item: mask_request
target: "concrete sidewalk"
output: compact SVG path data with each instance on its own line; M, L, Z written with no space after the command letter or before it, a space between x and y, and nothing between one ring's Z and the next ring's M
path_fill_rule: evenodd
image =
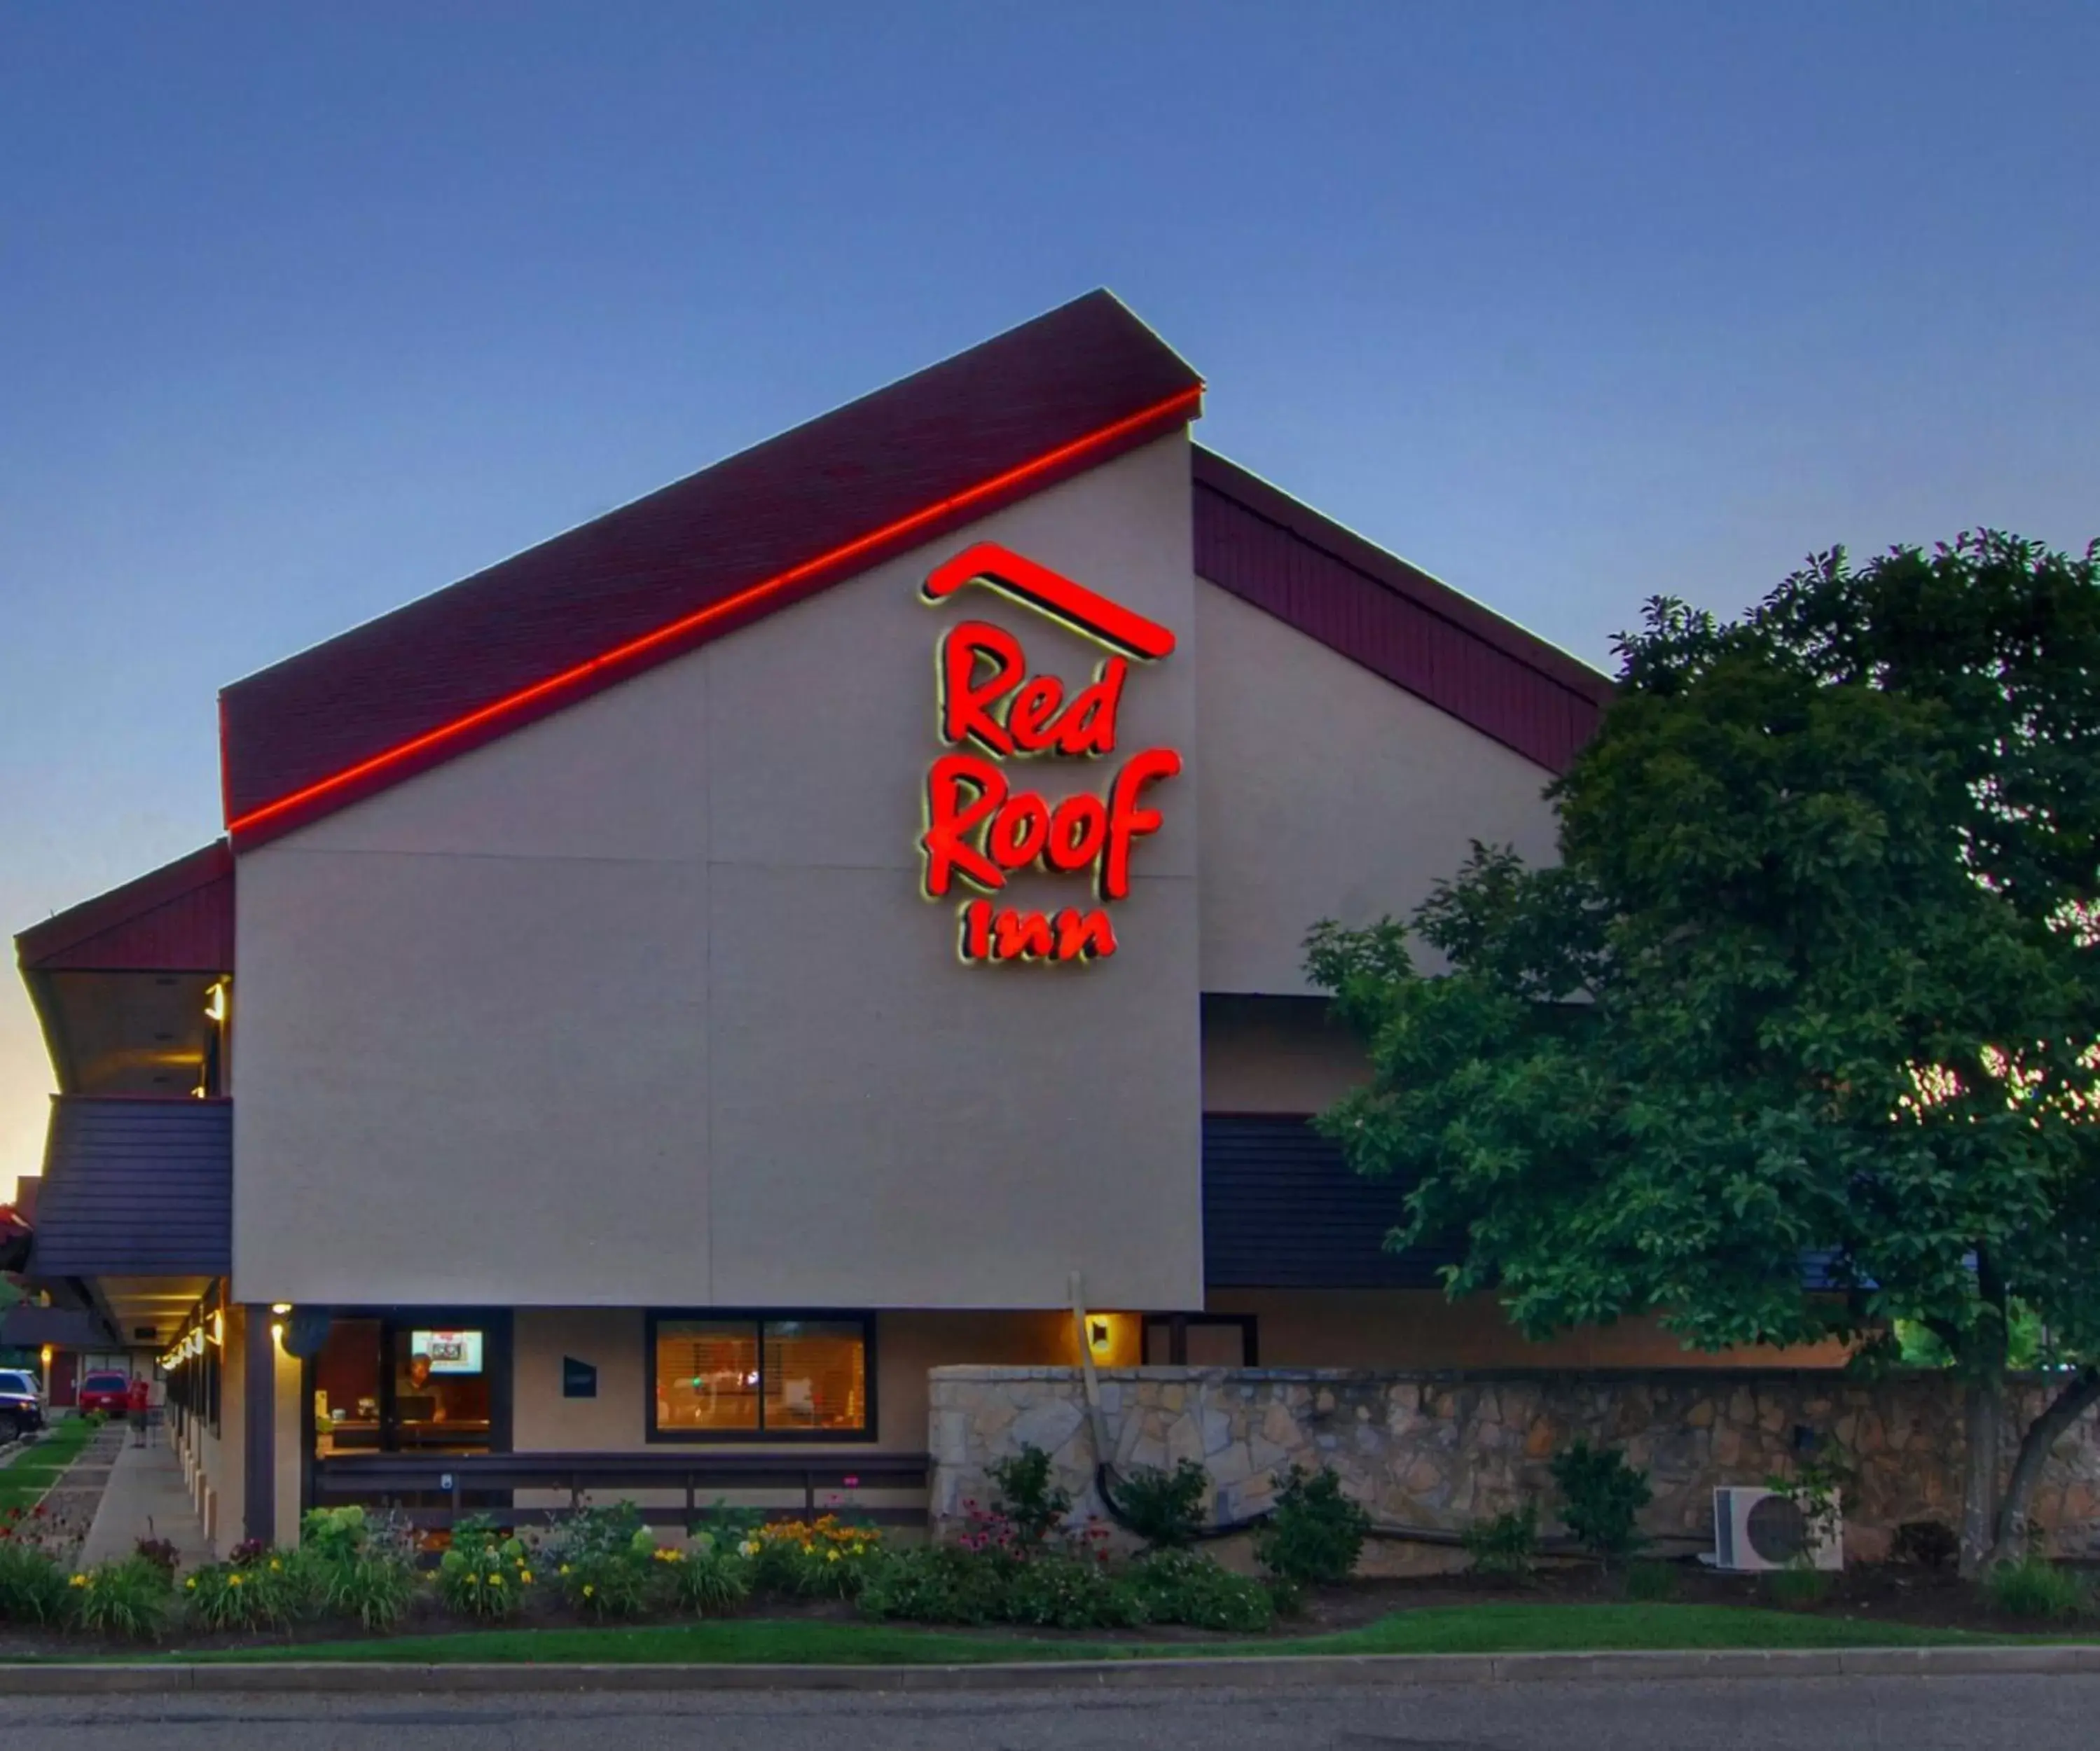
M117 1454L109 1480L76 1561L81 1568L132 1554L138 1540L151 1537L170 1541L177 1547L180 1569L190 1569L211 1559L201 1520L191 1502L178 1457L157 1431L144 1446L133 1446L128 1440Z

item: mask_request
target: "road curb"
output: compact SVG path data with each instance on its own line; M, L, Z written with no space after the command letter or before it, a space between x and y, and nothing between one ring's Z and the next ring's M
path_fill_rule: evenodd
M2039 1646L1472 1655L1277 1656L916 1665L338 1662L196 1662L0 1665L0 1696L145 1695L184 1693L326 1693L374 1696L504 1692L772 1691L942 1692L1193 1688L1263 1690L1353 1686L1870 1677L2100 1674L2100 1643Z

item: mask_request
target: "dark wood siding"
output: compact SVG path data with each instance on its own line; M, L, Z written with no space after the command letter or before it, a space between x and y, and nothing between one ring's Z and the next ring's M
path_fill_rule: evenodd
M1305 1118L1285 1115L1206 1114L1202 1137L1205 1278L1209 1288L1421 1289L1440 1287L1437 1270L1450 1255L1432 1249L1386 1251L1384 1237L1405 1220L1403 1186L1363 1179L1349 1170L1337 1145L1316 1134Z
M1200 448L1195 452L1193 560L1198 574L1555 773L1564 771L1594 730L1611 688L1604 677L1434 579L1331 523L1230 462Z
M61 1096L53 1101L29 1270L38 1277L176 1275L219 1276L230 1271L232 1105L227 1100L99 1099Z

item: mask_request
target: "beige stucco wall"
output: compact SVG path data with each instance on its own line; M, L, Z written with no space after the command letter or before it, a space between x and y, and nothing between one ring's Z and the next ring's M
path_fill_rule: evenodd
M1848 1356L1842 1344L1741 1350L1710 1354L1688 1351L1651 1318L1626 1319L1608 1327L1582 1327L1542 1342L1530 1341L1513 1328L1493 1297L1473 1297L1455 1303L1436 1290L1218 1290L1210 1294L1207 1311L1256 1316L1260 1359L1264 1366L1358 1369L1816 1368L1843 1366Z
M1202 1070L1204 1109L1208 1113L1300 1114L1321 1112L1368 1077L1369 1066L1362 1046L1334 1017L1323 999L1235 995L1207 995L1202 1001Z
M1202 788L1186 438L1176 434L596 698L242 856L238 887L242 1087L235 1120L234 1289L244 1301L1057 1308L1077 1270L1096 1303L1170 1308L1201 1303L1197 851ZM979 591L938 612L916 596L929 567L977 538L1001 540L1174 628L1185 648L1130 678L1119 754L1162 743L1182 749L1192 769L1153 793L1166 825L1136 852L1135 892L1115 910L1120 952L1085 970L960 967L952 907L920 898L916 833L935 734L934 641L963 612L1020 633L1034 664L1083 685L1099 652L1033 613ZM1052 796L1106 779L1059 761L1025 771ZM1080 881L1043 879L1032 904L1083 903Z
M1201 959L1206 992L1303 993L1312 990L1304 974L1302 942L1312 924L1329 917L1354 926L1409 914L1438 879L1455 874L1473 840L1511 844L1529 860L1545 863L1555 857L1554 819L1541 794L1551 775L1514 752L1223 590L1199 581L1196 595L1202 872Z

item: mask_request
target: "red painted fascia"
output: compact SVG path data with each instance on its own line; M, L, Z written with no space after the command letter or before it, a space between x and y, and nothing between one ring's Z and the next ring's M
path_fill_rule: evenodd
M493 702L227 822L236 850L248 850L353 802L511 733L665 661L718 638L953 529L1147 443L1199 417L1203 386L1200 384L759 582L642 637ZM222 731L222 786L227 774Z

